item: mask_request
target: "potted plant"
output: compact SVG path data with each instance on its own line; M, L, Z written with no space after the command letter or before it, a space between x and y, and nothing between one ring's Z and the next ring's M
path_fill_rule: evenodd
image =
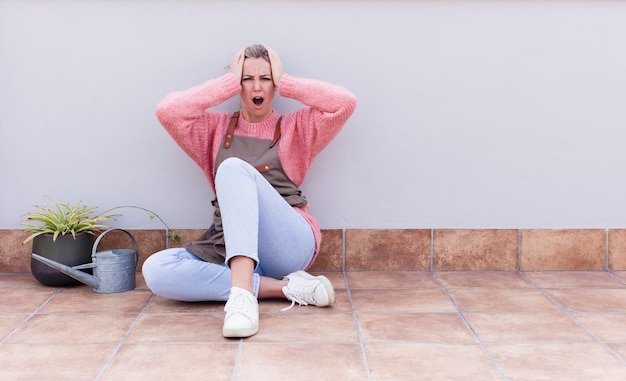
M98 232L109 228L104 222L113 220L122 214L111 214L112 211L127 208L139 209L149 214L150 219L157 218L166 228L166 248L169 248L169 240L178 241L181 236L175 231L171 230L162 218L150 210L139 206L118 206L96 215L96 207L87 207L80 201L74 207L67 203L54 202L50 205L44 206L36 206L37 210L27 214L21 224L32 234L25 239L23 243L32 242L32 252L68 266L75 266L90 263L95 236ZM59 287L82 284L80 282L45 264L31 258L31 272L38 281L46 285ZM88 272L92 270L82 270Z
M22 242L26 243L32 240L32 252L60 263L70 266L74 266L91 262L91 254L96 232L109 227L101 223L112 219L116 215L95 214L96 207L87 207L79 202L73 206L67 203L56 202L46 206L36 206L36 210L27 214L22 224L32 234ZM80 282L42 263L31 258L31 272L38 281L46 285L59 287L80 284Z

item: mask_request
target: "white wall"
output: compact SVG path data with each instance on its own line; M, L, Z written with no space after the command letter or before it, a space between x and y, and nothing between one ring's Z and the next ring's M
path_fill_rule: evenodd
M322 228L508 228L625 227L626 105L626 1L161 1L17 1L0 1L0 229L19 228L19 218L35 204L47 203L45 196L72 203L80 200L103 209L120 204L136 204L155 210L175 228L201 228L210 225L212 195L202 174L161 128L153 114L155 104L168 92L183 89L222 74L234 51L249 43L264 42L279 51L287 73L346 85L360 98L357 110L340 135L315 162L303 187ZM159 225L131 212L119 224L131 228L148 228ZM300 105L280 98L275 105L281 113ZM223 107L233 111L238 105L236 98Z

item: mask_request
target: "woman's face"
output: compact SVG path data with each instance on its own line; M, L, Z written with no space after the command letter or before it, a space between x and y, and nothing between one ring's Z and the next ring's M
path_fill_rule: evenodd
M242 85L241 99L244 119L249 122L261 122L268 118L272 112L272 104L275 92L275 87L272 78L270 63L262 58L246 58L243 64L242 79L241 85Z

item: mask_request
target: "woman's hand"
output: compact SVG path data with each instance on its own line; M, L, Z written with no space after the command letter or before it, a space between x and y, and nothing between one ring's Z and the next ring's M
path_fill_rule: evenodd
M241 83L242 77L243 68L243 64L245 59L245 49L241 50L235 54L230 65L229 66L229 71L235 75L239 83Z
M281 61L277 53L272 49L265 44L266 49L267 49L271 67L272 74L272 78L275 86L278 90L280 80L284 72L283 66Z

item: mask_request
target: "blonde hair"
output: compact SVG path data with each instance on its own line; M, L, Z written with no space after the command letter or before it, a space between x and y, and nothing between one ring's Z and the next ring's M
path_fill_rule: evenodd
M269 54L267 48L263 45L258 44L254 44L249 46L245 48L244 54L244 58L262 58L268 62L270 62Z

